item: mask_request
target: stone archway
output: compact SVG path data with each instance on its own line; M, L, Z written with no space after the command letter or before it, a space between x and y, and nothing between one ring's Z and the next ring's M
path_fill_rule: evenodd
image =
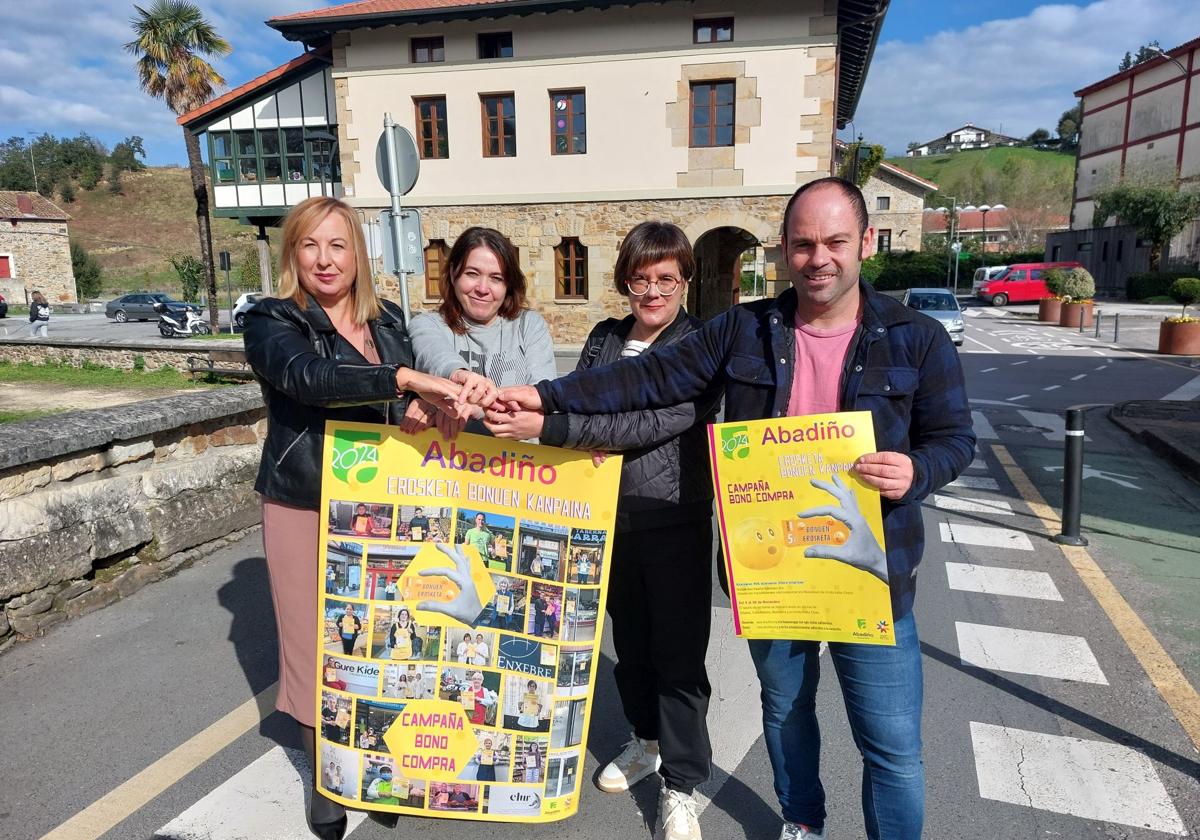
M706 232L694 241L693 248L696 260L696 273L689 287L686 308L692 314L704 320L709 320L737 303L740 288L741 266L741 255L747 250L762 244L758 238L744 228L729 226L721 226Z

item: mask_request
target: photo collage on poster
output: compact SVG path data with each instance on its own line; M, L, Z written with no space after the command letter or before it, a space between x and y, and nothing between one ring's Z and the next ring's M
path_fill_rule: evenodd
M608 532L555 524L472 506L391 504L335 499L328 502L325 545L321 679L320 782L325 789L365 806L501 819L544 816L552 799L566 808L577 791L595 657ZM384 736L411 700L439 700L462 704L476 748L452 782L409 777L390 753ZM415 576L403 577L426 542L475 547L495 588L472 627L454 622L421 625L413 616L422 597L410 591Z

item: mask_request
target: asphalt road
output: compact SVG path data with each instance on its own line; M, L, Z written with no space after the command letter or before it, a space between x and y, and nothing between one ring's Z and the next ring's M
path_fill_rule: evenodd
M958 482L925 502L927 544L915 607L923 643L926 692L924 723L928 838L1127 838L1133 840L1191 835L1200 830L1200 761L1194 744L1141 664L1147 639L1130 635L1111 598L1097 600L1098 579L1109 581L1193 687L1200 683L1200 488L1104 420L1103 405L1129 399L1200 397L1200 370L1181 362L1152 358L989 310L971 310L963 358L980 443L977 459ZM0 837L39 838L81 811L84 817L54 838L304 838L290 725L277 713L230 724L226 717L276 680L274 631L259 538L254 535L102 612L73 621L0 657L0 730L7 734L0 756ZM718 591L709 660L713 684L714 779L705 789L701 824L707 838L775 838L779 818L759 726L757 687L742 644L730 635L727 603ZM611 679L611 645L606 641L589 738L580 814L562 824L528 826L404 820L394 832L364 821L350 835L357 840L397 837L462 838L484 831L494 838L649 837L657 791L646 781L628 795L601 795L589 780L626 738ZM1088 412L1084 526L1100 579L1053 544L1036 506L1039 496L1057 510L1062 447L1061 411L1078 404L1100 406ZM822 762L832 839L864 837L859 804L859 759L849 737L836 680L827 665L818 700L824 735Z
M145 321L132 321L121 324L107 318L102 314L53 314L49 326L49 337L116 342L132 340L160 339L156 317ZM0 320L0 336L20 337L29 335L28 322L26 316L12 316ZM228 334L228 312L223 312L221 318L222 330Z

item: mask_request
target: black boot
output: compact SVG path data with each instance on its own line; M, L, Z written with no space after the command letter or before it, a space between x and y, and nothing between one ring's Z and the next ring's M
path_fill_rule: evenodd
M367 813L369 819L386 828L393 829L398 825L399 814L387 812L371 811Z
M346 832L348 820L345 808L340 804L326 797L316 789L316 775L319 771L315 763L315 734L312 728L300 725L301 741L313 769L314 777L307 817L308 826L313 835L323 840L342 840Z

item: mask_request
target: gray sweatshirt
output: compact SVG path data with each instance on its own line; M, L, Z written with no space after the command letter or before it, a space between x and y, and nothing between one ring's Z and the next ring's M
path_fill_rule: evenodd
M510 321L500 316L489 326L469 324L468 332L460 335L454 333L437 312L424 312L413 315L409 327L417 369L436 376L447 377L456 370L464 369L487 376L499 387L532 384L557 377L552 339L545 320L533 310L523 310L519 317Z

